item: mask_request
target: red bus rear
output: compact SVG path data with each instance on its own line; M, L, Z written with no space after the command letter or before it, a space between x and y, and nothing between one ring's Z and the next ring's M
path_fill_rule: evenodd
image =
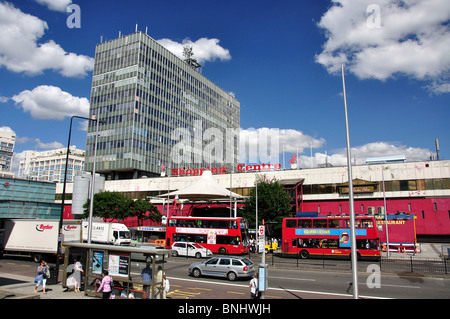
M288 218L283 218L282 235L282 253L289 255L294 255L298 254L302 258L307 258L314 255L339 256L350 256L351 252L351 243L350 216L342 216L340 217L318 217L310 218L306 217ZM379 242L379 238L377 226L373 216L355 217L356 225L355 229L356 237L356 246L359 257L380 257Z
M247 253L249 245L248 225L246 219L242 218L184 217L169 217L166 229L166 248L170 249L173 243L178 241L193 242L197 243L210 250L214 253L227 254L240 254Z

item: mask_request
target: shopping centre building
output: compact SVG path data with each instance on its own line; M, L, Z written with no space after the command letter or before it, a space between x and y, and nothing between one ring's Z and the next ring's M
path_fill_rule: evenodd
M450 240L450 161L435 161L407 162L353 166L352 173L354 180L354 200L355 214L365 214L374 215L383 221L385 206L390 217L388 224L401 224L405 218L412 219L414 230L419 240ZM276 178L289 193L292 199L292 216L299 212L317 212L320 216L349 214L348 167L334 167L281 170L281 165L272 165L269 169L256 171L254 169L262 169L262 165L247 165L239 164L232 170L228 167L209 167L216 182L223 187L241 195L248 195L258 176L264 176L268 179ZM193 203L186 200L175 204L170 197L168 212L166 198L157 196L188 187L200 179L191 169L189 176L171 175L162 177L120 180L105 180L104 191L115 191L125 193L131 198L150 198L164 215L191 215L193 211ZM203 208L233 205L228 199L221 202L202 202ZM73 184L67 184L67 194L71 195ZM135 221L129 219L128 226L137 227ZM56 192L62 194L62 184L58 184ZM65 218L71 218L69 204Z

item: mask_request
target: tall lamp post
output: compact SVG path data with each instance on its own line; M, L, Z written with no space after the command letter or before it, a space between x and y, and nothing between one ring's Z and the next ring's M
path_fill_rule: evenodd
M96 135L98 135L98 123L104 121L99 121L98 117L95 119L79 116L72 116L70 122L67 147L66 156L65 166L65 170L63 186L61 206L61 209L59 225L59 231L60 235L62 234L63 220L65 200L66 188L67 181L68 167L70 148L71 135L73 119L76 118L97 122L97 131ZM56 263L56 279L58 278L59 268L61 253L61 246L62 242L58 241L58 247ZM95 156L94 158L94 164L95 162ZM96 144L95 147L96 150Z
M347 160L348 168L349 192L350 219L351 223L351 261L352 267L353 289L353 295L354 299L358 299L358 282L357 259L356 241L355 218L354 208L353 187L352 171L351 158L351 154L349 134L349 128L347 107L346 94L344 72L344 67L343 64L341 69L342 75L343 91L346 131Z
M99 112L98 110L97 115L95 120L96 122L96 130L94 146L94 156L92 174L91 186L90 195L90 204L89 215L89 219L88 226L89 224L88 237L88 244L91 244L92 227L93 207L94 200L95 182L96 162L96 158L97 146L98 136L99 122L105 123L104 121L100 121L99 118Z
M382 166L381 172L382 174L383 193L384 211L385 226L386 240L387 245L386 246L387 256L388 258L390 257L389 246L388 224L387 213L386 197L385 190L384 170L385 169L384 167L386 163L386 161L385 161Z

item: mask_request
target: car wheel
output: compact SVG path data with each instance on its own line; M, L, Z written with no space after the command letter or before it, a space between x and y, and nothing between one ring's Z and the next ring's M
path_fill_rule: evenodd
M196 258L199 259L202 257L202 256L200 252L197 252L195 255Z
M201 272L198 268L194 268L196 269L193 269L192 274L195 278L199 278L201 276Z
M174 251L173 254L174 257L178 257L178 251Z
M237 277L236 273L232 272L229 272L227 275L228 280L233 281L234 281L238 278Z
M42 259L42 258L41 254L35 253L37 254L33 254L32 258L35 263L40 263Z

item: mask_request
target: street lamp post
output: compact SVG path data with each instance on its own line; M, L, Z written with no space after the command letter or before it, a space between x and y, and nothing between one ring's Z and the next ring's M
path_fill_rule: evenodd
M389 246L388 224L387 213L386 197L385 190L384 170L384 166L386 162L384 162L381 169L382 175L383 193L384 211L385 226L386 240L387 245L386 246L387 251L387 255L388 259L390 257Z
M351 160L351 154L349 134L349 128L347 106L344 73L344 67L343 64L341 70L342 74L343 92L344 103L346 134L347 158L348 169L349 191L350 220L351 222L351 261L352 267L353 289L353 295L354 299L358 299L358 284L357 261L356 239L355 220L354 206L353 189L352 169Z
M91 186L90 195L90 202L89 217L89 221L88 226L89 224L88 237L88 244L91 244L92 226L93 208L95 185L95 177L96 165L96 161L97 143L98 139L99 117L99 111L97 112L96 121L96 130L94 146L94 156L92 174Z
M61 208L59 227L59 234L62 235L63 220L65 200L66 189L68 170L68 166L70 150L71 135L73 119L76 118L82 119L90 121L97 121L97 136L98 134L98 127L99 119L91 119L86 117L78 116L72 116L70 122L69 130L67 147L66 154L65 169L63 187L62 193ZM61 256L61 244L58 238L58 247L56 263L56 278L58 278L60 260ZM95 162L95 155L94 157L94 164Z

